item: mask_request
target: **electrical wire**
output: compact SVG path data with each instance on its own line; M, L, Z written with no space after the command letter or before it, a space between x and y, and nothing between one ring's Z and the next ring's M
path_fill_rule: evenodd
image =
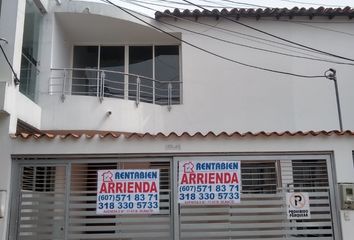
M204 5L200 4L200 6L212 8L235 8L235 6L233 6L219 5L223 3L221 2L209 0L198 0L200 1L209 3L214 4L214 6L208 5ZM290 2L301 3L311 5L315 5L325 7L325 6L332 7L337 7L344 8L349 6L339 5L322 4L310 3L300 2L285 0L279 0L281 1ZM189 6L191 5L187 3L170 0L156 0L154 1L162 2L171 3L176 5ZM248 5L257 6L263 8L268 8L273 9L274 7L260 5L252 4L248 4L239 2L237 3L234 1L220 0L222 1L233 2L237 5ZM340 21L342 22L324 21L317 21L311 20L311 23L348 23L352 24L352 22L346 22ZM301 22L308 23L309 21L290 20L293 22ZM175 8L170 6L164 5L164 7L171 8ZM186 8L183 8L177 7L182 10L186 10ZM145 2L146 4L150 4L151 2L150 0L149 2ZM283 21L281 20L274 20L277 21ZM282 20L285 21L287 20Z
M335 20L328 21L324 21L308 20L296 20L292 19L291 21L295 22L306 23L311 23L328 24L353 24L353 21L349 21L352 19L348 19L348 21L333 21ZM269 21L287 21L285 20L275 20L269 19ZM266 20L268 20L267 18Z
M311 5L315 5L323 7L329 6L328 7L344 8L351 7L349 6L339 5L321 4L311 3L299 2L288 0L279 0L281 1L290 2L301 3ZM354 24L351 22L345 21L334 21L336 22L330 21L319 21L311 20L311 23L345 23ZM208 2L214 4L220 4L222 3L218 1L226 1L231 2L233 1L227 0L221 0L217 1L207 0L198 0L201 1ZM263 6L259 5L261 7L267 8L274 9L274 7L267 6ZM290 21L297 22L309 22L307 21L292 20ZM160 1L170 1L168 0L157 0ZM229 7L224 7L227 8L231 8ZM220 6L223 7L225 6ZM238 5L237 3L236 5ZM219 6L218 8L220 8Z
M201 22L197 22L189 19L187 18L183 18L169 14L164 12L164 15L168 15L174 18L178 19L192 22L211 27L212 28L218 29L222 30L226 32L230 32L234 33L238 35L241 35L253 38L268 42L274 43L278 45L282 45L287 47L301 50L328 56L328 54L320 53L316 51L307 49L305 49L301 47L296 46L267 39L239 32L233 30L220 27ZM298 53L312 57L316 57L315 56L308 54L298 52L300 51L295 51L282 48L278 46L275 46L270 44L262 43L262 44L274 47L281 49ZM158 10L150 8L144 5L144 6L137 4L135 5L137 5L156 12ZM130 4L133 4L130 2L134 2L137 0L131 0L127 1L124 1ZM247 40L254 41L260 43L259 41L251 40L252 39L242 38ZM284 21L282 20L268 20L271 21ZM162 1L164 0L160 0L158 1ZM263 20L267 20L269 19L265 19ZM291 21L294 22L294 20ZM235 34L230 34L233 35Z
M354 34L346 32L336 30L323 27L313 26L314 25L304 24L306 23L310 23L307 21L287 20L279 20L269 19L265 19L263 20L274 21L282 21L296 23L303 23L304 26L307 26L324 30L333 32L340 33L347 35L354 36ZM301 3L305 4L323 6L336 7L340 7L344 8L349 6L334 5L330 5L326 4L326 5L321 4L309 3L301 2L286 0L280 0L283 1L290 2ZM217 4L217 2L213 1L207 1L211 3ZM221 1L232 2L234 1L226 0L219 0ZM319 23L312 20L311 19L311 23ZM333 23L332 22L325 22L319 22L322 23ZM341 23L350 23L348 22L338 22ZM267 8L271 8L273 7L269 7ZM205 1L207 0L202 0ZM159 0L161 1L163 0ZM336 23L335 21L334 23Z
M175 5L186 6L190 6L189 4L177 1L169 0L155 0L155 2L160 2L169 3ZM208 5L202 4L200 5L204 7L215 8L234 8L231 6L220 6L216 3L213 3L214 5ZM142 2L140 3L155 5L162 6L168 8L175 8L170 6L165 5L161 5L157 3L152 3L152 1L147 1L149 2L143 1L135 0L138 2ZM179 9L184 10L187 8L182 8L178 7ZM208 2L210 1L205 0L201 0L204 2Z
M15 85L17 85L21 82L20 81L17 76L16 72L15 72L13 67L8 58L1 44L0 43L0 48L3 55L13 74L14 75L14 79Z
M248 6L262 8L269 8L266 6L262 5L252 4L241 2L230 0L219 0L221 1L229 3L231 3L235 4Z
M253 4L242 2L229 1L220 0L220 2L210 1L212 0L198 0L200 1L209 3L219 6L221 3L222 5L221 1L222 1L235 4L238 5L252 7L259 7L263 8L264 6ZM216 8L236 8L233 6L227 6L224 5L222 6ZM164 0L161 0L161 1L165 1ZM169 0L165 0L166 1L167 1ZM202 4L201 6L203 6Z
M354 65L354 64L341 62L333 61L324 59L316 58L311 58L295 55L269 50L255 47L230 41L212 36L181 27L171 24L161 21L160 22L162 23L166 25L167 25L197 34L217 40L225 42L231 44L245 47L250 48L254 50L258 50L273 53L282 55L287 56L300 58L318 61L333 63L337 64L350 65ZM133 4L142 7L144 7L148 9L156 12L158 10L150 8L149 7L137 4ZM131 3L131 0L130 1L122 0L128 3ZM156 19L143 15L153 20L155 20ZM186 19L181 18L185 21Z
M322 4L315 3L311 2L306 2L290 0L279 0L285 2L296 3L300 4L316 6L327 7L344 8L349 6L340 5ZM261 8L273 8L275 7L271 7L262 5L253 4L243 3L237 1L229 0L218 0L221 1L231 3L233 3L237 5L246 5L253 6ZM208 0L210 1L207 2L213 2L211 3L217 4L217 2ZM201 1L205 1L207 0L203 0Z
M279 1L294 3L302 4L307 5L319 6L326 7L324 6L333 7L341 7L343 8L347 6L339 5L324 4L320 4L309 2L305 2L289 0L281 0ZM219 0L221 1L228 2L232 3L233 1L236 5L237 4L239 3L234 1L228 0ZM260 5L254 5L262 8L271 8L273 7L269 7Z
M199 1L207 2L208 4L212 3L210 4L216 4L221 6L219 7L226 8L234 8L234 6L233 6L219 5L224 3L218 3L217 1L217 3L213 1L209 0L201 0Z
M227 40L213 36L195 31L189 29L174 25L175 24L168 23L160 20L159 22L185 31L189 32L206 37L223 42L230 44L239 46L247 48L254 50L262 51L285 56L297 58L324 62L337 64L354 66L354 63L347 63L334 61L322 59L307 57L297 55L289 54L271 50L260 48L253 46L239 43Z
M183 18L174 16L172 14L164 13L164 14L168 15L177 19L188 21L193 23L210 27L218 30L222 30L223 32L233 36L238 35L245 36L247 36L242 38L244 39L248 39L246 40L252 41L281 49L298 53L300 52L281 47L274 45L265 43L263 42L268 42L287 47L297 49L314 53L318 53L315 51L302 48L292 45L275 41L252 35L239 32L233 30L209 24L202 22L191 20L187 18ZM304 53L300 53L306 55L310 56L314 56L312 55L306 54ZM241 38L243 37L238 36L236 36ZM258 39L259 40L254 40L254 39ZM260 40L262 41L257 41Z
M282 0L280 1L294 3L309 5L320 6L336 7L345 7L347 6L337 5L325 4L321 4L310 2L295 1L293 0Z
M187 18L184 18L172 15L164 12L164 14L173 17L173 18L191 22L197 24L207 26L211 28L218 29L223 31L231 35L237 34L235 35L240 35L256 39L267 42L270 42L279 45L285 46L291 48L297 49L314 53L325 55L326 54L315 52L317 51L302 48L300 47L289 44L284 43L271 40L244 33L239 32L229 29L201 22L192 20ZM242 38L245 39L266 45L274 47L293 52L300 53L300 52L283 48L281 47L270 44L263 43L259 41L253 40L254 39ZM156 12L156 9L153 9L146 6L139 5L135 3L135 5L143 7L152 11ZM134 2L136 0L121 0L119 1L124 1L127 3L134 5L134 4L130 2ZM301 54L313 57L316 57L314 56L309 54L301 53Z
M326 76L322 75L307 75L299 74L272 69L244 63L218 54L203 48L196 45L180 38L160 28L159 28L152 24L146 21L132 13L132 11L122 7L114 3L109 0L102 0L100 1L105 2L112 5L116 7L127 14L147 25L155 29L156 30L161 32L188 45L201 51L209 54L224 60L238 64L247 67L251 68L265 71L279 74L286 75L303 78L323 78Z
M329 28L319 26L311 25L313 24L308 24L308 22L299 21L287 20L275 20L271 19L270 21L274 21L287 22L304 26L308 27L322 30L326 31L333 32L341 34L350 36L354 36L354 33L351 33L343 31L336 30Z
M133 1L136 2L143 4L148 4L160 7L170 8L174 8L172 7L167 5L156 3L151 2L151 1L148 3L143 1L135 0ZM185 10L186 10L186 8L180 8L178 9ZM207 6L205 7L210 7L208 6Z
M334 57L354 62L354 59L349 58L345 57L335 54L321 50L299 43L292 41L282 37L280 37L276 35L259 29L233 19L223 15L219 13L217 13L218 16L222 18L226 19L232 22L236 23L245 27L261 33L286 42L305 48L312 50ZM211 13L216 14L210 10L192 2L188 0L180 0L189 3L192 5L202 9Z
M344 8L348 7L349 6L341 5L324 4L320 4L311 2L307 2L288 0L280 0L280 1L292 3L296 3L300 4L324 7ZM220 1L230 3L232 3L238 6L240 5L253 7L264 8L268 8L273 9L276 7L272 7L263 5L252 4L243 2L241 2L230 0L218 0ZM205 0L199 0L201 1L210 3L218 5L221 3L217 1ZM223 6L221 7L228 8L234 8L231 6ZM158 1L162 1L164 0L160 0ZM165 0L168 1L170 0Z
M349 63L334 61L326 59L316 58L315 56L307 54L302 53L297 51L292 51L302 54L307 55L312 57L307 57L280 52L267 49L261 48L256 47L227 40L210 35L195 31L162 21L163 20L157 20L160 22L166 25L171 26L175 28L181 29L195 34L200 35L216 40L228 43L234 45L240 46L252 49L281 55L286 56L305 59L310 60L325 62L332 63L336 64L349 65L353 66L354 64L353 63ZM156 11L158 10L136 3L132 5L134 5L145 8L152 11ZM132 4L131 1L133 0L119 0ZM188 19L176 17L178 19L189 21ZM278 47L270 44L266 44L274 47ZM173 17L173 15L166 13L164 14L166 14ZM151 17L147 17L153 20L155 20L155 19ZM281 49L285 50L290 51L287 49L283 48ZM198 23L199 22L191 21L194 23ZM249 40L250 39L244 38L245 39ZM216 26L212 26L210 27L214 27ZM263 44L265 43L259 42ZM255 41L258 42L260 41Z

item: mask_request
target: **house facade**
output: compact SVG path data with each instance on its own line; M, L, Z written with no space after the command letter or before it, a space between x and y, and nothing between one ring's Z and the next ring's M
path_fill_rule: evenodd
M351 240L353 235L354 211L354 168L353 164L354 138L353 82L354 46L354 10L350 8L336 9L238 9L217 11L187 10L157 12L153 18L110 4L83 1L25 0L0 0L0 43L8 60L0 56L0 239L7 239L272 239ZM139 170L141 179L158 175L158 194L150 196L156 205L154 211L135 214L123 210L118 214L98 214L100 193L123 191L121 185L109 185L99 193L99 181L110 182ZM212 177L196 177L188 180L192 186L208 182L227 181L223 174L231 172L230 161L237 165L237 188L228 201L216 204L208 199L220 196L212 191L205 196L208 186L183 197L202 197L198 203L182 198L181 172L191 175L198 171L197 164L202 164L199 170L219 166ZM289 217L289 196L299 194L307 216ZM129 201L118 194L115 203L129 206ZM19 85L13 74L18 75Z

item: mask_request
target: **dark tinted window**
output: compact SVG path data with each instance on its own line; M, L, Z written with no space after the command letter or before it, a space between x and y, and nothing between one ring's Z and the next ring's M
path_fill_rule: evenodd
M111 71L120 72L124 72L124 46L102 46L100 50L100 70L107 70L105 73L105 82L104 93L105 97L111 97L124 98L124 74L109 72Z
M147 77L152 78L153 76L153 53L152 46L130 46L129 49L129 73ZM141 84L140 89L140 97L141 101L148 102L153 102L153 84L151 80L140 77ZM130 76L129 79L129 99L135 99L136 97L137 82L137 78Z
M72 93L76 95L97 95L97 83L98 75L97 71L89 71L98 68L98 46L74 46L74 56L73 67L81 69L73 71L72 84Z
M172 88L171 92L172 96L172 104L179 103L180 101L180 84L175 82L178 82L180 78L179 75L180 70L179 67L179 46L155 46L155 76L156 80L163 82L161 83L156 83L155 99L156 103L161 104L167 104L167 97L166 95L168 86L168 82L171 82L171 86Z
M180 100L181 82L180 84L179 46L173 45L168 45L164 46L128 46L129 53L127 57L125 54L126 47L122 46L78 46L74 47L73 71L72 78L72 95L85 95L123 98L127 97L131 100L137 100L144 102L152 103L155 98L155 103L160 105L175 104L179 104ZM97 69L102 70L97 73ZM139 87L139 92L136 91Z

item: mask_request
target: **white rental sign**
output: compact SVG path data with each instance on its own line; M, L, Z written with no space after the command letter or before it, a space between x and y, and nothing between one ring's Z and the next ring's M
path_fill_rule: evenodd
M98 176L97 187L97 198L96 213L102 215L127 214L150 214L159 213L159 170L142 170L132 169L130 170L100 170L97 172Z
M235 204L240 202L241 179L240 170L240 161L179 161L178 199L179 204L198 205L203 205L208 204L212 205L216 204L221 205Z
M290 219L310 219L311 217L309 200L309 196L308 193L300 192L295 192L291 193L287 193L286 197L287 211L287 218Z

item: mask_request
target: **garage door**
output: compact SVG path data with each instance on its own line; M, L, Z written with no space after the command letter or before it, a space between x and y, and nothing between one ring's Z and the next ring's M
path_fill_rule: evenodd
M172 239L171 216L171 206L170 161L160 160L139 160L107 162L100 160L86 163L46 164L25 164L19 166L20 178L18 195L19 201L18 208L18 221L15 239L26 240L93 239L119 239L123 240L142 239ZM126 215L102 216L96 214L97 170L104 169L160 169L160 209L159 214L149 215Z
M242 191L240 204L231 205L209 205L191 206L179 205L179 219L180 225L179 238L185 240L227 239L250 240L266 239L271 240L297 239L306 240L333 240L335 235L331 205L331 194L326 160L320 159L313 159L309 160L277 160L255 161L241 161ZM309 194L310 202L311 219L301 220L288 220L286 212L286 192L305 192Z
M177 204L177 193L178 161L192 158L171 158L107 159L73 160L64 158L52 159L14 159L14 166L19 174L14 177L14 194L11 211L12 221L10 232L10 239L29 240L93 239L102 240L107 239L130 240L148 239L203 240L225 239L254 240L262 239L273 240L317 240L339 240L337 216L334 206L333 186L330 157L326 156L284 155L286 156L253 156L217 157L195 157L201 159L231 159L241 161L241 174L242 180L241 203L234 205L214 205L192 206ZM160 169L160 213L152 215L112 215L108 216L96 215L96 203L97 171L107 169ZM287 192L308 192L310 200L311 219L289 220L286 214L286 197Z

